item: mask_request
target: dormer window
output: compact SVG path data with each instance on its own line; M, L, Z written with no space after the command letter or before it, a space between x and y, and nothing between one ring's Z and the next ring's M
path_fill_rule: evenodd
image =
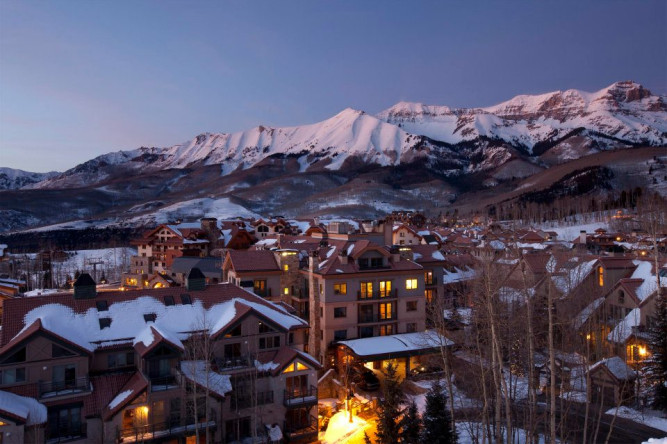
M98 312L107 311L108 311L108 302L105 300L97 300L96 303L96 305Z
M154 323L156 319L156 314L154 313L147 313L149 314L144 314L143 317L146 323L151 322L153 322Z
M189 294L180 294L181 302L183 305L188 305L192 304L191 298Z
M100 317L99 322L100 329L102 329L110 327L112 319L110 318L101 318Z
M165 296L164 295L164 300L165 306L171 306L175 305L173 296L169 295Z

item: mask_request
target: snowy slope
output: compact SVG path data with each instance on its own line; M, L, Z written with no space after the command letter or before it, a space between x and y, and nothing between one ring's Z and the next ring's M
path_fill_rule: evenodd
M364 162L382 165L396 165L407 155L411 155L410 150L421 138L410 135L396 126L389 124L363 112L348 108L331 118L315 124L294 127L274 128L260 126L238 133L207 133L199 135L187 142L166 148L140 148L136 150L106 154L80 165L58 177L39 184L34 188L51 188L72 186L101 181L110 176L110 171L121 166L136 171L150 171L206 165L221 165L223 175L231 173L239 168L244 169L250 168L271 155L294 155L304 171L314 163L324 161L327 169L338 170L349 157L357 157Z
M57 172L40 173L28 172L22 170L3 167L0 167L0 190L19 189L55 176L61 174Z
M481 136L503 140L515 146L523 146L529 154L537 143L562 137L576 129L585 128L593 137L614 138L630 144L645 144L658 146L667 144L667 105L663 97L654 95L637 83L628 81L615 83L595 93L590 93L577 90L560 91L538 95L521 95L494 106L476 109L454 109L444 106L429 106L420 104L401 102L378 114L378 118L399 126L407 132L454 144L475 139Z
M518 155L538 156L553 147L547 158L540 158L547 164L560 163L602 150L641 144L660 146L667 144L667 106L664 97L654 95L635 82L618 82L594 93L572 90L536 95L522 95L488 108L462 109L401 102L375 116L349 108L324 121L308 125L278 128L260 126L236 133L203 133L184 143L168 147L143 147L130 151L120 151L99 156L59 175L28 187L33 188L66 188L86 186L119 177L171 169L195 168L206 165L220 165L222 175L251 168L271 156L295 158L300 172L328 169L340 170L351 157L362 163L386 166L426 159L429 166L445 175L467 174L496 168Z

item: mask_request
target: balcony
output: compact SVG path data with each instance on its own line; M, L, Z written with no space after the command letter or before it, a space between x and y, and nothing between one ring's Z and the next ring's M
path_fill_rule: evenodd
M39 381L39 394L40 398L51 398L53 397L69 395L91 391L91 387L88 376L69 380L57 381Z
M397 313L394 313L390 316L382 316L377 313L360 313L358 316L358 324L369 323L374 323L383 322L396 321L397 317Z
M169 376L153 377L149 378L150 384L150 392L156 392L169 390L180 387L179 381L172 375L167 375Z
M233 357L215 358L215 363L219 370L230 370L240 368L245 368L251 366L250 358L238 356L239 357Z
M438 285L438 283L437 276L436 278L435 276L430 279L426 279L425 282L425 286L428 287L433 287Z
M296 390L292 391L284 390L284 405L287 407L300 407L317 404L317 388L311 385L310 388L302 390Z
M313 439L316 440L318 433L318 427L317 418L310 416L308 422L304 423L297 423L295 424L285 421L283 427L283 432L288 435L290 442L313 442Z
M134 442L144 442L160 438L189 434L193 432L197 429L204 430L207 426L211 429L215 429L216 425L215 421L192 423L186 425L182 425L180 420L176 421L163 422L134 427L116 428L117 442L127 443Z
M368 301L379 300L396 299L398 296L398 292L396 288L395 288L387 292L375 291L371 293L362 293L361 291L357 291L357 299L360 301Z

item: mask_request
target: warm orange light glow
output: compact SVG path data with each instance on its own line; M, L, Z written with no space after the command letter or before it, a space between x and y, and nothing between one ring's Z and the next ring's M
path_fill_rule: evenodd
M639 354L642 358L646 356L647 354L647 352L646 347L642 346L640 346L639 349Z
M591 335L589 334L587 334L586 337L587 340L590 340L591 339Z
M642 256L646 256L647 252L646 254L646 251L641 251L641 254Z

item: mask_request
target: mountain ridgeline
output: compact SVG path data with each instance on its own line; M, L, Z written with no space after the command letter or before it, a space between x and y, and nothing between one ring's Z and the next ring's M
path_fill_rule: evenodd
M203 196L213 199L224 198L251 211L296 215L337 214L346 208L352 214L371 216L391 209L407 207L420 208L420 201L426 199L433 208L458 202L469 193L492 190L502 193L505 187L559 165L603 152L641 147L663 147L667 145L667 103L665 97L658 96L634 82L624 80L594 93L572 90L536 95L522 95L492 107L466 109L401 102L375 115L349 108L322 122L302 126L278 128L260 126L236 133L205 133L174 147L146 147L102 155L64 172L26 179L0 181L0 201L4 201L4 230L21 229L69 220L109 218L120 221L129 209L132 216ZM70 211L47 217L38 205L18 206L20 200L42 201L47 197L61 201Z

